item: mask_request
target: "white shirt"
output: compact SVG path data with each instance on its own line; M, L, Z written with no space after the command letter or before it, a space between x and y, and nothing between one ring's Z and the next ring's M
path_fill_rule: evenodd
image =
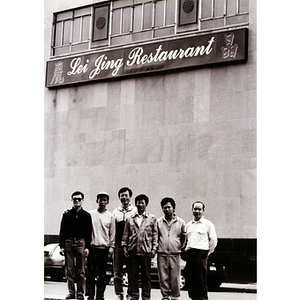
M138 214L137 215L136 221L139 227L140 227L141 224L144 218L144 212L142 215Z
M110 247L114 247L115 233L115 221L113 217L112 213L106 210L103 212L99 212L98 209L96 209L89 211L89 212L92 218L92 235L91 246L95 247L96 248L105 249Z
M217 236L214 224L210 221L206 219L202 216L200 220L198 221L193 220L187 223L186 227L186 231L187 243L186 250L190 249L194 248L192 249L208 250L208 255L213 252L217 244Z

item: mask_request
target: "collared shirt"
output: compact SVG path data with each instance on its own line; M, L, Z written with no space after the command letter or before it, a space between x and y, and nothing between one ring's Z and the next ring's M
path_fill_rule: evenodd
M85 247L88 248L90 244L91 238L92 226L91 215L86 211L82 207L78 212L74 207L63 214L60 227L59 242L61 248L65 248L65 239L70 238L83 238L85 241Z
M185 224L184 220L180 218L174 214L173 218L169 223L164 216L158 219L158 254L180 254L181 250L185 243L186 231Z
M115 220L115 244L121 246L121 243L126 219L133 214L135 214L137 211L136 207L135 207L130 204L129 205L126 209L122 207L122 205L116 208L113 212L113 216Z
M210 221L206 219L202 216L202 218L198 221L193 220L187 223L186 227L187 235L187 241L186 250L193 249L208 250L208 255L213 252L217 244L217 236L214 224Z
M99 212L98 209L94 209L89 212L91 214L92 220L92 235L91 246L97 248L102 249L106 249L110 247L114 247L115 241L115 221L113 216L112 213L107 210L103 212Z
M158 245L157 241L158 239L157 224L157 220L155 216L146 212L142 216L142 221L140 226L137 221L138 217L138 213L137 213L126 219L126 220L122 242L122 247L126 246L128 250L138 255L149 255L153 250L156 251Z
M135 217L136 217L136 221L139 227L140 227L141 224L143 220L146 216L145 211L144 213L140 215L141 214L136 214Z

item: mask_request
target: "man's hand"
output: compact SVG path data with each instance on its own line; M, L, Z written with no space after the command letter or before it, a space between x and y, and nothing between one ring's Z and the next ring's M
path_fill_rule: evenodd
M64 252L64 248L61 248L59 252L63 257L65 254Z
M112 247L110 247L108 253L108 258L112 258L114 252L114 248Z
M127 259L129 256L129 254L127 248L128 247L124 247L123 249L124 255Z
M150 257L153 258L155 257L156 251L155 250L151 250L151 252Z
M89 253L89 249L87 247L84 251L84 256L87 257L88 257Z

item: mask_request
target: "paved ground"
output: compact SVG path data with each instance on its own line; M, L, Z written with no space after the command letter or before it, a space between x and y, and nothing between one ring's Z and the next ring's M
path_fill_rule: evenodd
M213 292L209 292L209 299L212 300L256 300L256 284L240 284L222 283L220 290ZM64 299L67 294L67 286L66 282L59 282L45 281L44 286L44 300L51 300ZM105 300L115 300L114 290L113 286L109 285L106 289L105 294ZM159 289L152 289L151 291L153 300L161 300L161 295ZM188 300L189 299L187 291L182 291L180 299ZM87 297L84 298L87 299Z

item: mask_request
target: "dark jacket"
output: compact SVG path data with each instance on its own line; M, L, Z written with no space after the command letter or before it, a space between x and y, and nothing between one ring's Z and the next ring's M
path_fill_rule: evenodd
M78 212L73 208L63 214L61 222L60 229L59 240L60 248L65 248L65 240L68 238L83 238L85 241L85 248L89 248L91 240L92 228L92 224L91 215L86 211L81 208Z

